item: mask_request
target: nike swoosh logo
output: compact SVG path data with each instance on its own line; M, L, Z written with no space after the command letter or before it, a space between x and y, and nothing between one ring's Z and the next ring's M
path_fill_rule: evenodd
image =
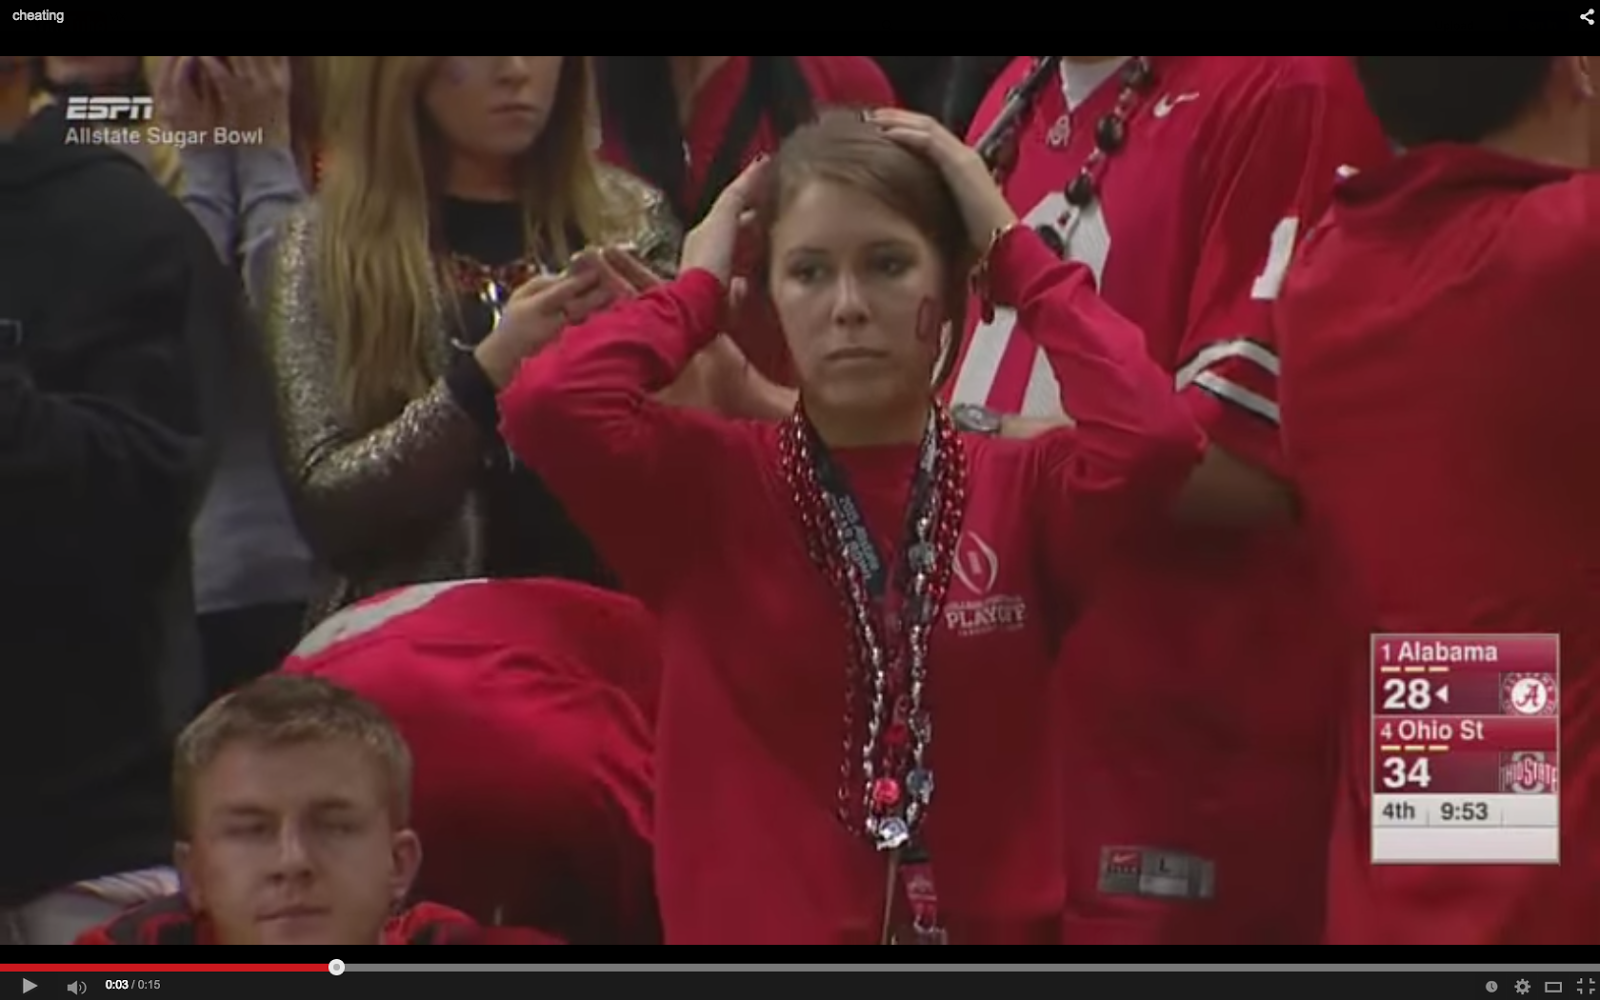
M1164 118L1171 114L1177 106L1197 100L1201 94L1194 92L1175 95L1164 95L1158 100L1153 109L1154 116L1158 118Z

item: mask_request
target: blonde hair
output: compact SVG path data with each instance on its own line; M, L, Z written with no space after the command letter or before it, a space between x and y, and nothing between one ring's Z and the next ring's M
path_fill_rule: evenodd
M149 150L147 169L164 188L175 194L180 192L183 180L179 150L167 143L146 143ZM141 72L148 90L153 91L161 57L155 56L140 57ZM145 126L161 126L159 106L154 111L154 117Z
M270 674L246 685L212 703L182 731L177 741L173 767L173 799L180 838L192 834L195 788L201 774L228 748L240 744L271 748L330 742L347 742L364 750L382 768L393 826L400 828L409 822L413 761L408 747L388 717L373 704L348 691L317 678L285 674Z
M320 209L317 288L320 310L337 343L335 379L349 418L356 427L368 430L393 418L406 403L424 393L433 378L439 315L439 265L435 213L442 194L445 149L422 106L423 91L442 56L350 56L329 58L324 65L324 135L329 164L318 193ZM584 57L564 57L556 97L545 130L521 163L529 243L564 258L575 250L568 233L577 231L586 242L599 236L604 205L586 135L587 73Z

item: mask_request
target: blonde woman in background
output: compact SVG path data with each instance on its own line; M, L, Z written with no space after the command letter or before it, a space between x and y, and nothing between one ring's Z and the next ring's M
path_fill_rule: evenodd
M229 411L218 468L194 526L194 583L208 700L276 667L300 639L311 583L311 559L291 516L272 446L272 394L256 341L230 345ZM255 142L186 144L177 153L180 166L175 191L205 230L220 255L241 274L253 299L273 241L289 214L307 198L310 173L296 150L296 137L307 146L306 110L297 115L293 67L290 56L158 56L146 58L157 111L165 129L211 137L219 126ZM316 95L300 94L301 109Z
M558 577L606 584L610 576L540 480L511 459L499 438L495 392L471 353L481 343L518 354L534 354L561 322L531 322L531 312L548 304L531 278L564 270L586 246L630 242L647 261L665 270L676 260L678 236L659 194L621 171L595 165L588 147L586 68L583 57L353 56L327 58L323 108L329 162L317 196L283 233L265 312L269 352L277 389L292 497L323 576L313 611L319 616L360 597L405 584L479 576ZM591 285L565 307L568 321L604 303L604 292Z

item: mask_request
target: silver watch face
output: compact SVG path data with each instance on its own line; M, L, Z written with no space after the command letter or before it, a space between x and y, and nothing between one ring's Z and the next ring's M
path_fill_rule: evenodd
M1001 415L995 411L977 404L957 404L951 411L952 417L958 429L968 432L989 435L998 434L1002 428Z

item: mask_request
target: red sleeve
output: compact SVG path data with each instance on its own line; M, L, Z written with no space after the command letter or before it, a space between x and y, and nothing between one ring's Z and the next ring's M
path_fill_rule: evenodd
M886 74L869 56L801 56L796 59L812 88L818 107L889 107L898 105L898 98Z
M1191 416L1173 392L1169 376L1149 358L1142 330L1104 303L1095 290L1093 274L1083 264L1060 261L1032 229L1021 228L1000 243L991 262L996 303L1013 305L1018 313L1017 329L1028 331L1046 355L1060 385L1063 401L1070 400L1075 427L1037 438L1036 450L1042 463L1038 513L1053 565L1062 567L1069 579L1080 580L1089 565L1133 524L1161 516L1201 458L1206 442Z
M526 362L499 399L502 435L515 454L537 473L630 589L649 600L659 597L671 576L694 561L680 546L708 536L704 526L718 522L714 475L733 461L727 453L734 426L701 413L659 405L652 396L673 383L691 358L717 335L725 295L721 283L707 271L694 270L568 330L552 347Z
M73 941L73 945L112 945L116 943L110 935L109 926L103 925L83 932Z
M566 942L541 931L527 928L480 925L466 914L449 907L422 901L391 919L383 930L383 943L391 945L440 944L455 945L560 945Z
M484 945L535 945L539 946L562 945L566 943L558 938L533 929L504 927L484 927L479 930L473 943Z
M1177 384L1212 439L1231 454L1270 471L1281 473L1278 389L1279 355L1269 316L1299 238L1324 214L1341 173L1382 162L1391 153L1344 57L1293 57L1288 79L1273 78L1248 91L1255 97L1217 110L1226 119L1211 147L1215 151L1204 165L1204 189L1210 192L1198 265L1189 301L1186 330L1178 352Z

